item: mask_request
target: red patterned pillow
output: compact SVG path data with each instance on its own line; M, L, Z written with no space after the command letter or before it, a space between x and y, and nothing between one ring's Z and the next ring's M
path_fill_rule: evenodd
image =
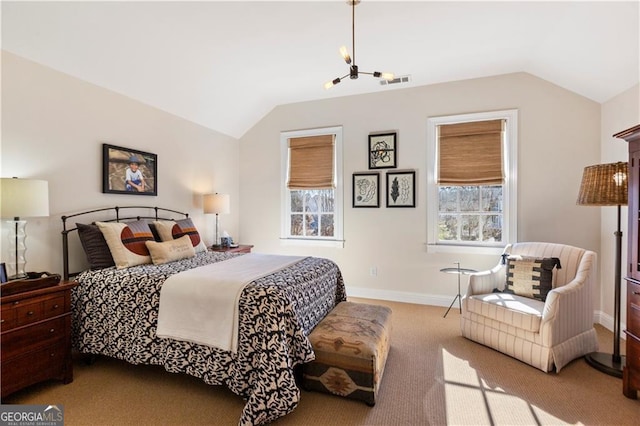
M163 242L174 240L180 238L185 235L188 235L191 241L196 253L208 250L206 246L200 234L190 218L174 221L157 221L153 222L157 232Z
M108 222L96 222L106 241L117 268L121 269L132 266L143 264L151 263L151 258L145 241L154 241L153 235L148 225L145 221L135 221L130 223Z

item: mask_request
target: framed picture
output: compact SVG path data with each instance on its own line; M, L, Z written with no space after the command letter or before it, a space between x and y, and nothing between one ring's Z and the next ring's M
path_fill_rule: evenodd
M385 134L381 134L369 135L368 152L369 150L369 169L397 168L397 140L396 133L387 133Z
M371 207L375 208L379 207L380 191L379 192L380 182L380 177L379 173L362 173L353 173L353 207Z
M386 207L415 207L415 171L399 171L397 172L387 172L386 177L386 186L387 190L386 203Z
M132 195L157 195L157 155L128 148L125 148L107 144L103 144L103 193L129 194Z

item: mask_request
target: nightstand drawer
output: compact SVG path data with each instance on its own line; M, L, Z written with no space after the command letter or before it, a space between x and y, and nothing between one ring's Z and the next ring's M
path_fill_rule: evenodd
M17 315L16 311L11 305L7 304L2 306L2 310L0 316L0 331L10 330L16 326Z
M16 326L20 326L36 322L44 318L43 308L42 303L38 302L39 303L34 303L22 304L18 305L15 309L17 319Z
M73 369L71 357L71 291L78 283L68 281L43 288L22 291L6 295L0 295L2 319L0 342L0 351L1 387L0 394L2 398L26 386L48 379L57 379L69 384L73 379Z
M1 360L3 363L18 354L44 346L49 345L55 341L64 339L66 330L65 326L67 317L62 317L37 324L6 333L1 334L0 348L2 356Z
M51 318L65 313L65 299L64 294L60 296L52 299L48 299L44 301L44 308L43 312L44 314L44 318Z
M52 378L63 380L64 374L66 353L65 342L62 341L41 349L25 353L7 362L1 362L2 388L3 394L8 394L29 385Z
M65 313L65 297L62 293L61 295L54 294L41 297L26 299L22 301L14 302L12 308L15 312L16 318L14 327L17 327L33 323ZM12 327L7 327L6 330Z

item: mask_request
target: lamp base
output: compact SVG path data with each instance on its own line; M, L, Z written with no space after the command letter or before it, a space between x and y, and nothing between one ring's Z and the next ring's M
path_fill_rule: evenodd
M609 375L622 378L623 367L625 366L626 360L625 356L620 356L620 360L616 361L612 354L597 352L593 352L585 355L585 359L588 364L600 371Z

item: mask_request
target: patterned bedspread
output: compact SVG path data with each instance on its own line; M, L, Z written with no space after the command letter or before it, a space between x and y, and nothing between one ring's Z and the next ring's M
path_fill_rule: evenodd
M300 396L294 377L293 366L314 360L313 350L307 336L316 324L338 303L346 299L343 280L339 268L331 260L309 257L277 272L251 282L243 291L239 303L239 323L238 352L234 353L193 343L156 337L156 331L160 292L164 280L170 275L199 266L228 259L239 254L204 252L192 258L157 266L143 265L121 270L110 268L97 271L87 271L78 276L79 285L73 293L73 346L82 353L104 355L124 360L134 364L149 364L162 365L167 371L185 373L199 378L212 385L224 385L247 401L239 421L242 426L268 423L290 412L297 406Z

